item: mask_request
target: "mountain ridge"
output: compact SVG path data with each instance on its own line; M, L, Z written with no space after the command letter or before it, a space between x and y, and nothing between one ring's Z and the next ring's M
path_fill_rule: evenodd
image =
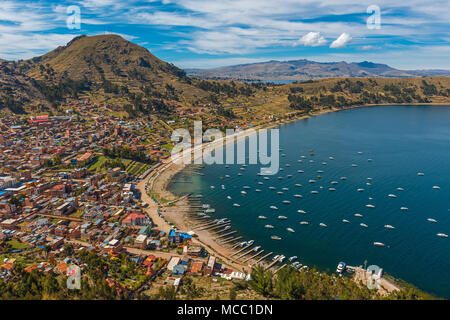
M450 76L450 70L433 69L431 70L401 70L393 68L386 64L370 62L371 61L353 62L349 63L344 61L334 62L318 62L306 59L297 59L284 61L274 60L252 63L240 64L207 69L193 68L189 68L185 69L186 73L191 76L206 79L240 80L305 80L340 77L403 77L434 76L439 75Z

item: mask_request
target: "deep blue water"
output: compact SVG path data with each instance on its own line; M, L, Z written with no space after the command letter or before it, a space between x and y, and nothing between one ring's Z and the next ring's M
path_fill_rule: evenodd
M450 107L434 106L384 106L349 110L327 114L280 126L280 147L286 156L280 158L280 165L284 170L266 180L257 175L260 165L249 165L243 172L240 165L233 165L226 169L224 165L210 165L202 169L204 176L179 173L170 188L176 194L191 192L204 195L204 201L216 209L215 217L230 217L233 227L246 239L253 239L267 251L288 256L297 255L303 264L334 272L338 261L344 261L349 265L377 264L388 273L412 283L422 289L442 297L450 298L450 238L439 238L436 233L450 234ZM244 186L251 186L244 197L240 192ZM374 241L386 243L386 247L374 247ZM270 240L271 234L282 237L281 241ZM284 187L290 188L282 195L276 194ZM264 229L265 224L272 224L276 229ZM278 215L288 216L288 220L278 220ZM300 164L297 160L303 155L307 157ZM309 221L310 225L300 225L299 221ZM435 218L437 223L428 222L426 218ZM286 227L294 228L295 233L287 232ZM393 230L383 228L388 224L394 226ZM267 216L267 220L257 219L259 215ZM320 222L327 224L327 228L319 227ZM375 208L367 208L365 204L374 204ZM328 187L336 187L336 192L329 191ZM270 209L271 204L277 206L279 210ZM303 198L295 198L293 194L301 194ZM387 194L395 194L398 198L390 198ZM290 200L291 204L283 204L282 200ZM330 181L338 181L337 185L331 186ZM357 192L357 188L364 188L365 192ZM311 190L317 190L320 194L311 194ZM233 207L232 203L239 203L241 207ZM348 219L351 223L343 223L341 219ZM361 227L360 223L368 224L368 228ZM424 172L425 176L418 176L417 172ZM268 186L274 186L278 190L270 190ZM314 184L309 183L310 178L316 180ZM226 190L221 189L221 184L226 185ZM354 217L358 212L364 217ZM408 211L399 210L403 205ZM300 209L307 214L296 213ZM310 157L309 149L315 152ZM344 175L348 180L339 180ZM439 191L432 188L440 185ZM228 201L227 194L234 198ZM405 191L397 191L398 186Z

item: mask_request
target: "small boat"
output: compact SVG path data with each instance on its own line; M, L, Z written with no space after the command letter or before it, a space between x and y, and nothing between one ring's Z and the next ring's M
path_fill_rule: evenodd
M365 190L362 188L358 188L357 190L358 192L362 192Z
M300 224L303 225L309 225L309 222L307 221L301 221Z
M400 191L404 191L404 188L400 187L399 186L396 190Z
M247 245L251 246L252 244L253 246L254 240L249 240L248 242L247 240Z
M300 157L304 159L307 157L303 155Z
M323 223L319 223L319 226L323 227L327 227L327 225Z
M246 195L248 193L245 191L241 191L241 194Z
M347 177L342 177L339 179L343 180L347 180Z
M285 187L281 189L284 191L288 191L290 189Z
M258 182L259 185L263 185L263 182Z
M314 160L309 160L310 163L314 163Z
M434 223L437 223L437 220L432 218L427 218L427 221Z
M242 176L242 173L238 173L238 176Z
M310 192L312 193L310 194L318 194L319 192L314 190Z
M336 189L334 188L330 188L327 190L332 191L336 191Z
M260 219L267 219L267 217L261 215L257 217Z
M350 221L345 219L343 219L342 222L346 223L350 223Z
M284 166L289 167L290 167L290 164L287 164Z
M374 242L374 244L373 242L374 246L383 247L385 247L385 244L381 242Z
M280 171L284 171L284 169L283 168L279 168Z
M315 172L320 173L324 173L324 171L322 170L318 170Z
M296 187L302 187L302 185L300 184L295 184Z
M284 178L280 176L279 175L278 179L281 180Z
M240 207L240 205L236 203L234 203L233 206L236 207Z
M206 209L205 212L206 213L214 213L215 211L215 209L213 208L208 208L210 209Z
M391 225L384 225L385 228L390 229L394 229L396 228Z
M226 178L230 178L230 175L225 175Z
M255 189L255 192L261 192L261 190L259 189Z
M366 184L367 186L371 186L372 184L368 182Z
M272 259L272 261L274 261L279 260L277 259L281 256L279 255L275 255Z
M272 186L270 186L269 189L271 190L275 190L276 188Z
M288 218L285 216L280 215L279 217L278 215L278 219L282 220L286 220Z
M215 186L210 186L211 189L215 189Z
M256 252L262 247L260 246L256 246L255 249L254 247L252 251Z
M364 153L360 151L358 152L357 153L357 154L362 155Z
M227 196L227 199L232 200L232 197L231 196Z
M287 178L291 178L292 176L293 175L289 174L288 173Z
M369 208L375 208L375 206L371 204L367 204L366 207Z
M297 162L302 163L304 161L302 160L297 160Z
M285 204L291 204L291 201L287 200L283 200L282 203Z
M264 176L266 177L263 177L264 180L269 180L271 178Z
M357 213L353 215L356 217L362 217L364 216L358 213Z
M298 194L294 194L294 197L297 198L302 198L302 195Z
M330 155L329 160L334 160L334 157L331 156Z
M322 162L322 165L327 165L327 163L326 162Z
M245 171L245 168L241 167L240 170Z
M225 186L223 185L221 185L222 190L225 190Z
M268 224L263 227L267 228L272 229L275 227L269 224Z
M285 257L286 256L282 255L279 257L279 262L282 263L284 261Z
M331 184L334 185L338 184L338 182L336 181L331 181Z
M439 190L441 188L438 186L433 186L432 188L436 190Z
M251 189L250 186L243 186L243 189Z
M277 193L278 195L282 195L284 193L282 191L278 191Z
M299 257L295 256L291 256L288 260L291 262L297 259Z
M297 212L302 214L306 214L306 211L302 210L297 210Z
M282 238L278 236L274 235L270 237L272 238L270 239L275 240L281 240Z
M337 265L336 273L341 274L345 272L346 268L346 264L343 262L339 262L338 267Z
M291 228L286 228L286 230L292 233L296 233L294 232L296 231Z
M396 198L398 197L394 194L388 194L388 197L395 198Z
M400 210L405 211L409 210L408 209L407 207L400 207Z
M302 170L297 170L298 173L304 173L304 171Z
M239 244L240 247L244 247L247 246L247 242L245 241L244 241L240 243Z
M371 158L367 159L368 162L372 162L373 160L374 159L369 159Z
M355 164L350 165L353 167L357 167L359 165Z
M311 179L307 182L311 183L315 183L317 181L312 179Z
M272 205L271 207L270 205L270 209L277 210L278 210L278 207Z
M418 172L417 175L420 176L424 176L424 173L420 172Z
M437 233L437 236L445 238L448 238L448 235L444 233Z
M360 222L360 226L367 228L369 226L367 224L361 223Z

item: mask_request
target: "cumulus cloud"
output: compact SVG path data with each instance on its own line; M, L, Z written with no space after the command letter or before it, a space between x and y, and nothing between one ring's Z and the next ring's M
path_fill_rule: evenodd
M302 44L305 46L309 46L314 47L323 45L327 43L326 39L319 33L321 32L309 32L298 40L295 44L296 45Z
M348 33L344 32L334 41L331 43L330 48L344 48L352 39L352 38Z

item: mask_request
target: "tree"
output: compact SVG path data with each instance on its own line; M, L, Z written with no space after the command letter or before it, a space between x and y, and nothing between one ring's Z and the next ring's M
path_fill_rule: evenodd
M262 266L258 266L252 270L251 277L250 285L253 290L262 295L266 297L273 295L273 273L269 270L266 271Z

